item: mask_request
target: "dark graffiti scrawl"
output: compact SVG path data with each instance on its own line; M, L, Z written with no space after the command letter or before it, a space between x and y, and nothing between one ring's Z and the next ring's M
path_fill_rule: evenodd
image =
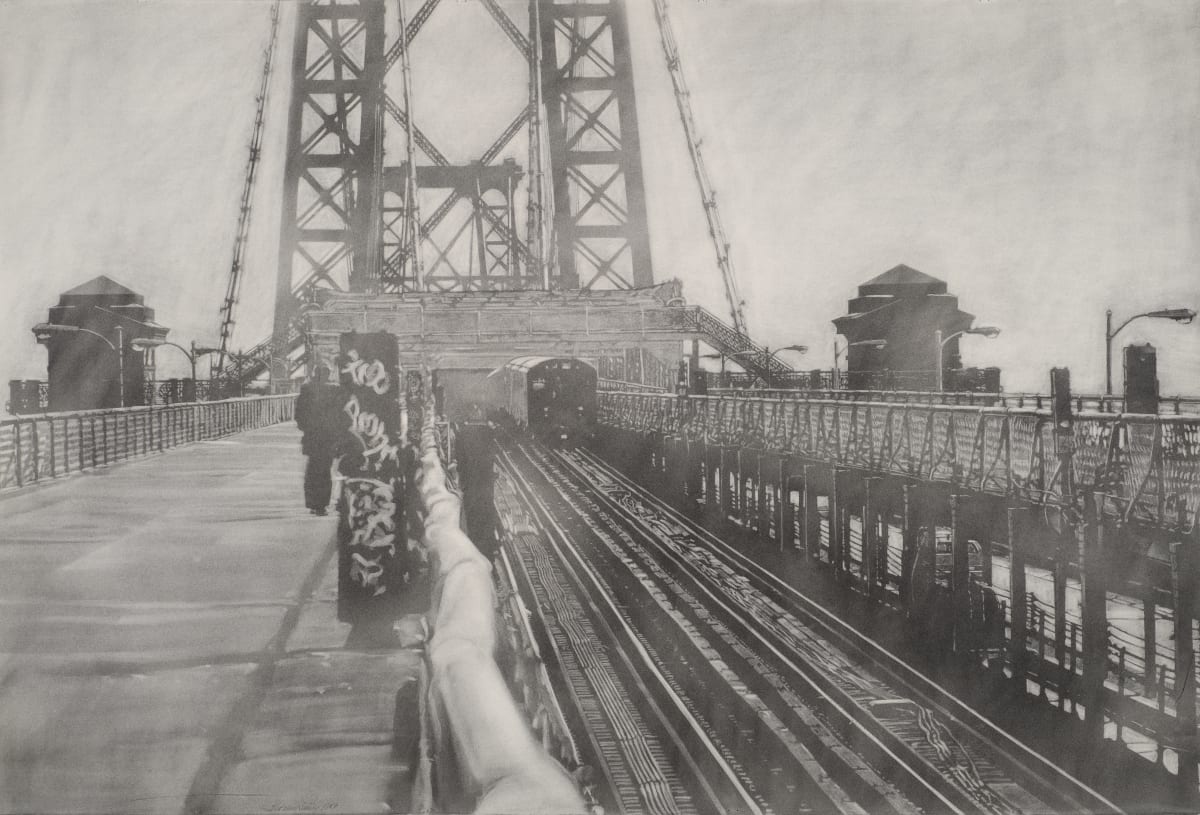
M370 334L343 334L337 363L340 383L345 399L343 410L348 420L348 435L339 467L343 476L339 528L339 618L352 624L368 617L379 619L395 615L399 592L405 581L404 498L410 459L406 417L400 399L402 381L395 338L386 333Z

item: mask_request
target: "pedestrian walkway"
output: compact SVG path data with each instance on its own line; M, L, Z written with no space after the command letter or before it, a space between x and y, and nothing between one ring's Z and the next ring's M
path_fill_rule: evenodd
M371 812L408 809L408 755L393 755L393 716L398 690L412 690L421 656L415 648L367 652L345 648L349 627L336 621L335 517L314 517L304 509L299 432L291 424L269 427L74 476L0 499L0 812L160 813ZM416 710L405 705L400 730L408 731Z

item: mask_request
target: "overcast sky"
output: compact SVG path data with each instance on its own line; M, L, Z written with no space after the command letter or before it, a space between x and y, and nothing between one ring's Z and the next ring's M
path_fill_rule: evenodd
M1162 306L1200 306L1200 2L893 0L886 2L777 0L674 0L673 16L706 152L731 241L752 334L771 345L810 344L803 368L831 366L832 325L859 283L901 262L947 281L964 309L1004 331L996 341L970 337L961 347L967 364L1000 365L1007 390L1045 390L1050 366L1069 365L1077 391L1102 387L1104 309L1122 317ZM0 143L5 189L0 201L0 286L9 316L0 326L0 379L45 377L45 353L29 331L64 290L102 273L142 293L176 342L216 340L269 10L265 0L0 0ZM444 2L414 45L417 120L455 161L467 161L506 124L525 99L524 75L513 49L474 2ZM658 279L680 277L689 300L726 312L648 0L629 0L654 262ZM284 18L235 346L250 347L269 332L276 261L291 23L290 8ZM1120 338L1157 344L1163 392L1200 393L1200 327L1142 319ZM187 365L169 348L159 354L160 370L178 375ZM504 3L523 27L525 2Z

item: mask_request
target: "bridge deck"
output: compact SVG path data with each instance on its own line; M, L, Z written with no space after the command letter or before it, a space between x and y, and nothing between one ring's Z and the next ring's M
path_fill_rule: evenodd
M395 692L416 675L419 659L416 651L356 652L343 647L349 629L335 621L334 519L307 515L301 493L302 461L295 427L278 425L77 476L0 499L0 812L150 812L381 811L389 800L405 809L407 768L390 755Z

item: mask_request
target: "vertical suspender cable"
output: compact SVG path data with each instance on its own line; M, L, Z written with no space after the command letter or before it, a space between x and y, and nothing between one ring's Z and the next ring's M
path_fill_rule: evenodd
M666 0L653 0L663 49L686 139L715 251L735 329L743 335L748 334L743 310L744 304L738 291L736 277L730 253L730 245L725 233L712 186L701 151L701 143L690 102L690 94L683 75L676 40L669 18Z
M270 30L256 102L256 112L249 149L249 154L240 201L240 205L233 249L233 254L225 297L222 304L219 338L219 348L214 370L219 371L223 370L230 343L234 322L234 310L239 298L246 245L249 234L252 197L261 153L266 104L278 31L280 0L275 0L270 11Z
M417 172L415 163L416 151L414 132L414 114L412 100L411 68L408 45L405 0L397 0L399 15L399 33L400 59L402 71L402 88L405 117L407 174L405 198L405 214L408 221L406 232L409 238L412 275L416 290L423 290L425 286L421 253L421 225L418 196Z

